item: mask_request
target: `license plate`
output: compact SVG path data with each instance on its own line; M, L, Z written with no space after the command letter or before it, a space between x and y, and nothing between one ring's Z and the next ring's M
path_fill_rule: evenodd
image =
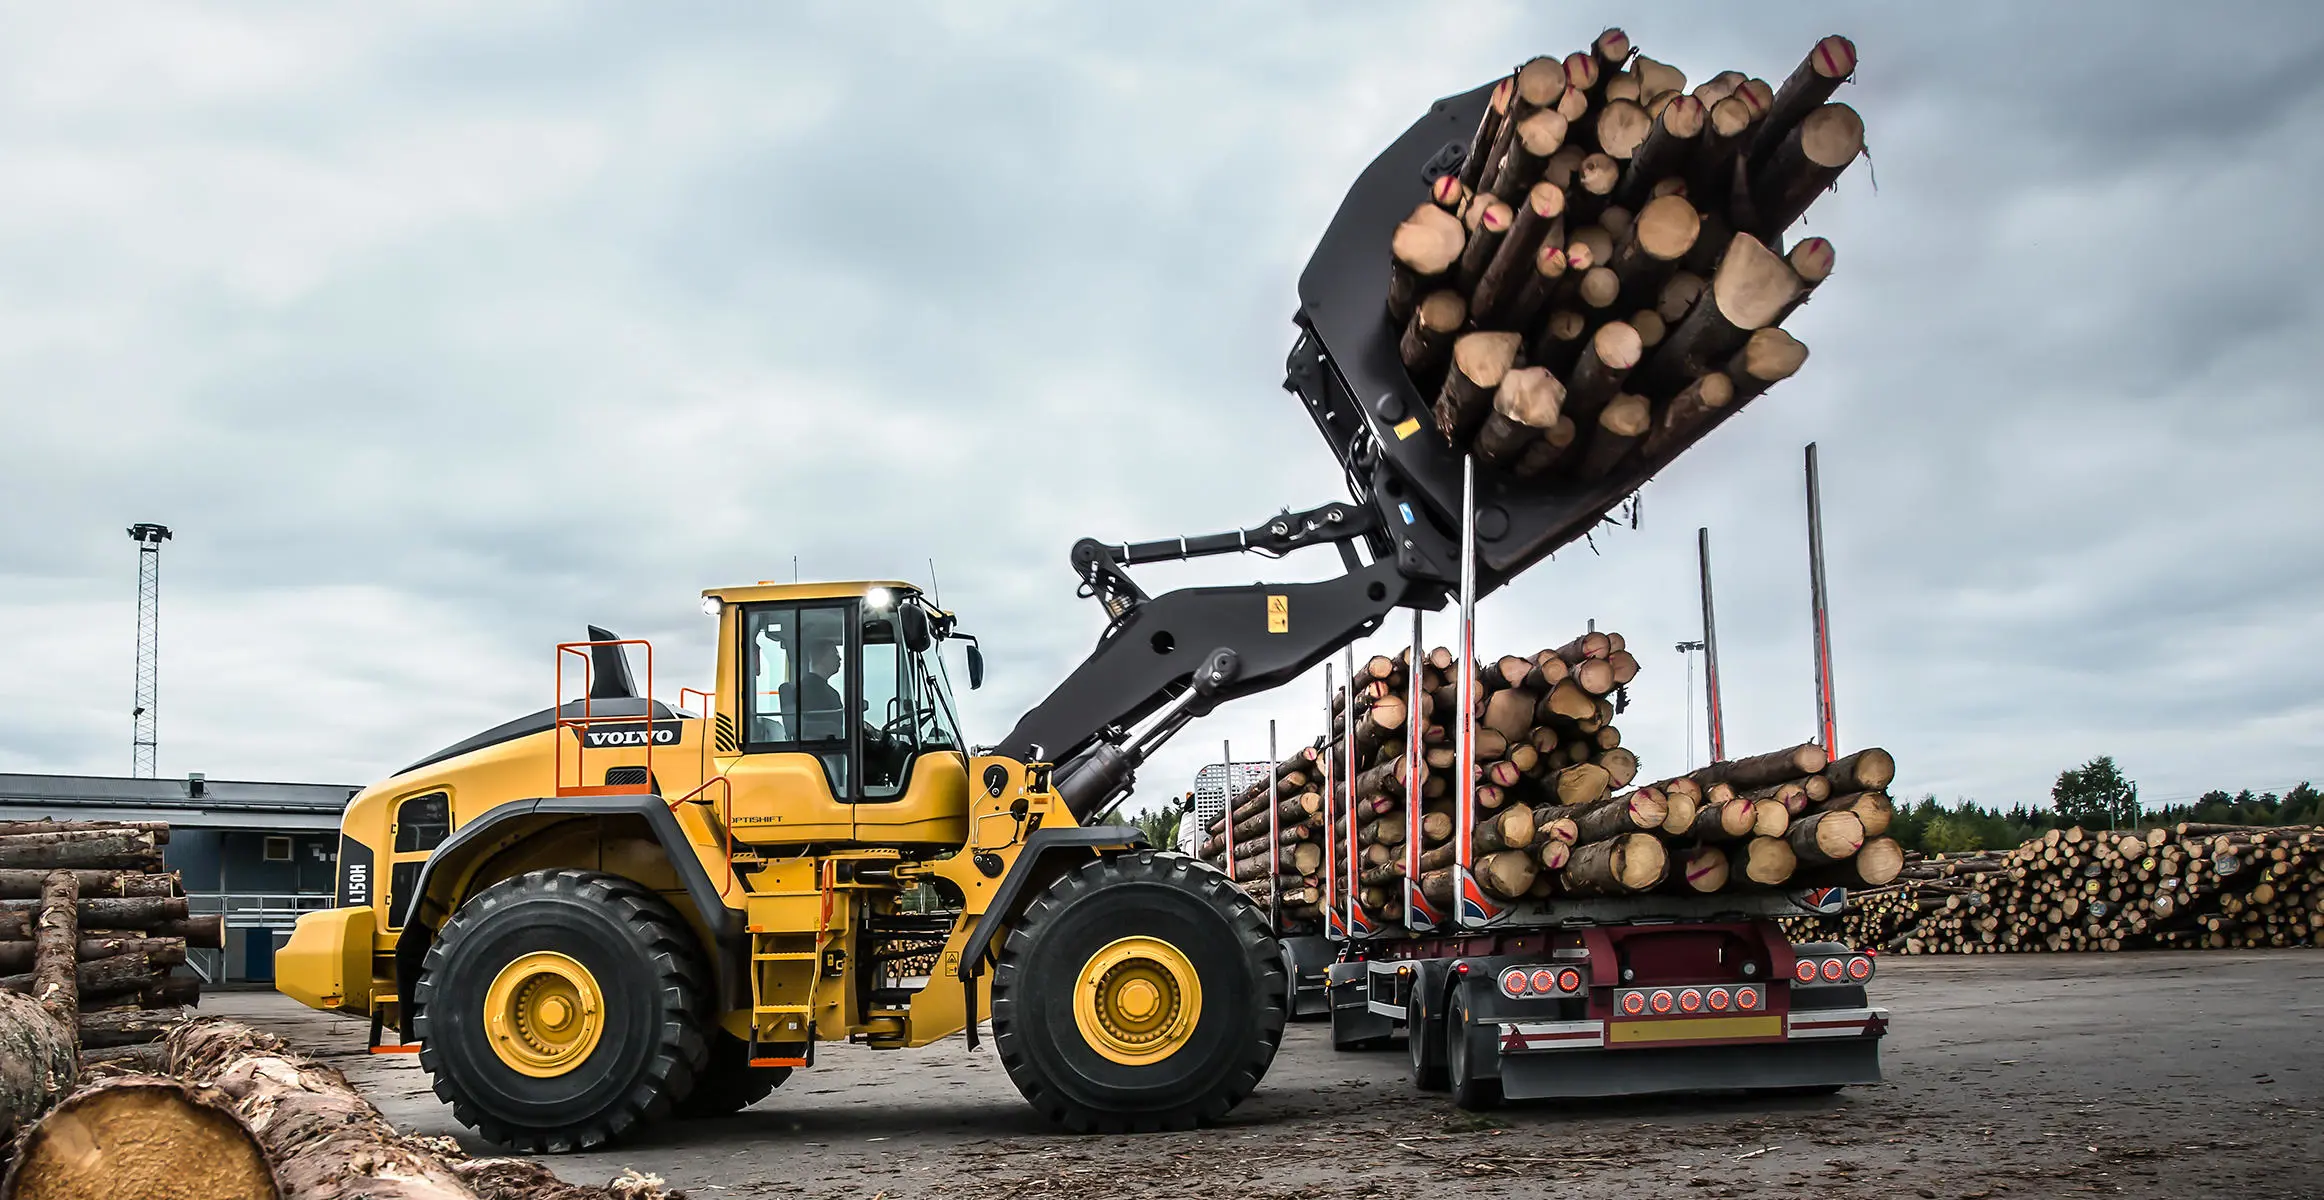
M1783 1034L1782 1018L1777 1015L1617 1020L1609 1022L1607 1045L1704 1040L1726 1040L1750 1038L1780 1038Z

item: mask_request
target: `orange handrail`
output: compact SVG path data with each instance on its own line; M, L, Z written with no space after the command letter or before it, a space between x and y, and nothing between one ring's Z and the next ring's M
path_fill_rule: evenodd
M652 646L644 639L611 639L599 641L565 642L557 644L555 683L552 711L554 716L553 795L651 794L653 789L652 756L655 738L652 702L654 675ZM566 785L563 781L563 733L569 727L576 730L575 762L577 782L588 778L582 768L587 751L586 734L589 725L640 720L635 716L598 715L593 712L594 660L590 650L600 646L624 647L632 645L644 647L646 679L643 693L646 699L642 717L645 726L646 782L639 784ZM581 713L577 718L565 715L564 671L568 654L581 659Z
M669 803L673 811L681 804L689 802L700 796L715 784L723 790L718 808L721 831L724 841L726 876L719 893L722 900L738 887L739 879L734 867L734 844L731 814L731 783L725 775L721 774L705 780L701 785Z

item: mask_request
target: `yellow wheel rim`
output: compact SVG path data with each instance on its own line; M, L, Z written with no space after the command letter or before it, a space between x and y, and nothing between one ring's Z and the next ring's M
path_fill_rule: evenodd
M523 1075L542 1078L564 1075L586 1061L603 1034L605 1001L594 975L578 961L559 953L543 951L527 954L506 965L491 982L484 1003L485 1028L491 1047L504 1064Z
M1075 984L1074 1020L1087 1044L1109 1060L1127 1065L1148 1065L1167 1059L1190 1040L1200 1017L1203 990L1192 964L1178 948L1161 939L1139 936L1120 939L1100 949L1083 967Z

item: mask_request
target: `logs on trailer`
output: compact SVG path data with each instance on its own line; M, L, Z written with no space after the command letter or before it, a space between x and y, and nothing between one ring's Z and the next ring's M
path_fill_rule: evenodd
M1832 938L1906 954L2257 948L2324 945L2324 831L2313 827L2253 827L2183 824L2139 831L2054 830L2009 850L1908 856L1889 839L1875 837L1848 863L1801 875L1806 882L1854 887L1851 909L1840 916L1791 919L1787 928L1793 937ZM1826 770L1851 784L1893 774L1893 762L1868 754L1843 757ZM1898 865L1895 874L1877 882L1874 867L1891 857Z
M1639 664L1619 633L1591 631L1560 646L1476 662L1472 734L1476 768L1467 859L1460 858L1456 816L1458 658L1442 647L1413 662L1409 652L1358 664L1354 689L1339 689L1331 736L1278 763L1269 780L1245 789L1204 831L1199 854L1232 877L1257 903L1279 902L1285 933L1314 929L1329 894L1381 929L1401 925L1406 882L1439 911L1453 903L1463 866L1486 896L1503 903L1667 891L1692 894L1814 886L1877 887L1892 882L1902 864L1901 850L1880 835L1894 815L1884 792L1872 785L1835 793L1835 785L1893 778L1894 759L1876 749L1829 760L1810 744L1712 764L1690 774L1646 783L1636 752L1624 745L1609 697L1638 678ZM1409 740L1417 731L1424 754L1408 765ZM1268 845L1270 813L1280 837ZM1353 769L1353 787L1333 786Z
M1590 49L1528 60L1498 84L1458 163L1446 155L1438 178L1416 181L1413 210L1390 236L1388 315L1402 333L1400 351L1415 388L1432 404L1439 437L1532 488L1585 488L1649 472L1804 365L1807 348L1778 326L1832 269L1831 243L1818 237L1785 246L1786 233L1865 151L1865 126L1856 110L1832 98L1857 67L1854 44L1837 34L1818 41L1779 89L1739 71L1720 72L1688 93L1685 72L1633 51L1626 34L1609 29ZM1502 400L1502 381L1530 367L1549 375ZM1543 383L1555 385L1563 404L1548 411Z

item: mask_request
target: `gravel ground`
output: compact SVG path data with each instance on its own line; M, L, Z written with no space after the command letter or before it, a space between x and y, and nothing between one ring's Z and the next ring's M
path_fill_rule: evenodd
M1885 960L1873 995L1892 1012L1883 1085L1814 1098L1740 1097L1520 1106L1477 1117L1408 1087L1404 1053L1334 1054L1319 1023L1293 1026L1264 1086L1218 1129L1147 1137L1072 1137L1033 1118L986 1046L973 1054L957 1039L913 1053L832 1047L764 1103L735 1117L666 1128L629 1146L550 1161L567 1178L598 1183L632 1166L706 1197L1308 1197L1529 1195L1555 1191L1638 1197L2042 1197L2062 1195L2324 1197L2324 1052L2324 954L2266 953L2047 955ZM204 1007L255 1022L340 1065L405 1131L456 1136L487 1154L434 1098L413 1056L368 1056L361 1023L310 1012L272 993L223 993Z

